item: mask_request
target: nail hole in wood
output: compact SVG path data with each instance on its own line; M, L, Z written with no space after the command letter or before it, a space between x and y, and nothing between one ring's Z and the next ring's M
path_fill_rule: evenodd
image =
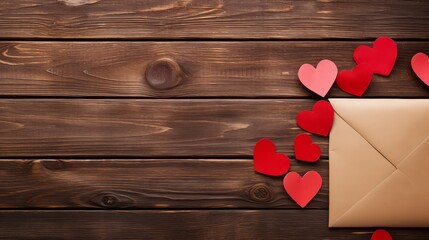
M120 200L116 197L112 195L107 195L103 197L102 200L101 199L103 205L107 207L114 207L119 201Z

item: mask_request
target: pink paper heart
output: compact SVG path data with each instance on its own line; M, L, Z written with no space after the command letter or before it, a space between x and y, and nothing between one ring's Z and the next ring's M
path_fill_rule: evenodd
M303 85L320 96L324 98L332 86L336 78L338 71L337 67L334 62L326 59L319 62L315 68L310 64L303 64L298 71L298 75L299 79Z
M413 70L418 77L428 86L429 86L429 57L425 54L420 52L416 54L412 57L411 64Z

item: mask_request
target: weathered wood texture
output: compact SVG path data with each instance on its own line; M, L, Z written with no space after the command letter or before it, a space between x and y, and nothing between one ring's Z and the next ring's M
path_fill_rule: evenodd
M187 159L135 160L117 159L105 160L17 160L0 160L0 181L2 185L0 195L0 208L113 208L117 209L128 208L240 208L300 208L288 196L285 192L282 183L283 177L268 177L254 172L252 160L229 159L225 160L216 159L210 160ZM324 182L321 191L306 208L328 209L328 163L326 159L314 164L307 164L291 159L291 170L303 174L310 170L316 170L322 175Z
M381 0L343 1L322 0L316 1L305 0L291 1L227 0L151 0L147 1L129 0L124 2L113 0L22 0L18 1L2 0L0 4L0 37L7 38L134 38L142 39L235 38L321 39L326 38L371 38L386 35L396 38L410 38L429 39L427 24L429 17L429 5L425 0L403 1L399 0L385 1Z
M2 210L0 214L0 226L1 234L0 239L91 239L238 239L294 239L298 240L319 239L342 240L369 240L374 229L362 228L328 229L327 225L328 217L327 210L238 210L234 211L218 210L208 210L204 211L194 210L176 211L178 210L162 211L147 210L121 211L114 210L106 211L23 211ZM394 239L400 239L426 240L429 233L429 229L408 229L388 229Z
M225 157L236 156L251 156L254 144L261 138L268 137L274 141L280 151L293 157L293 141L297 134L305 132L296 126L296 116L299 111L311 108L315 101L290 99L286 100L163 100L152 100L108 99L104 100L88 99L0 99L0 157L93 156L91 157L116 156L145 157L176 156L221 156ZM324 157L328 152L328 138L314 136L313 140L321 146Z
M254 172L251 156L254 144L262 137L268 137L276 143L278 150L293 158L293 141L296 135L303 132L296 126L295 117L299 111L310 108L318 97L303 87L297 79L297 71L302 63L315 64L324 57L335 61L340 70L353 68L352 53L359 44L371 44L376 37L384 35L397 39L399 50L398 60L390 78L376 76L364 97L392 97L429 98L429 90L410 69L410 58L417 52L429 53L429 4L424 0L403 1L369 0L352 1L332 0L269 1L253 0L126 0L0 0L0 159L0 239L290 239L368 240L374 229L328 229L328 138L311 136L321 146L323 159L314 164L304 163L291 159L291 170L302 174L309 170L318 170L324 181L321 191L305 210L300 210L284 191L281 177L267 177ZM400 229L389 229L394 239L428 239L429 229ZM351 97L334 86L328 97ZM173 79L163 83L162 78Z
M327 58L335 61L340 70L351 69L355 65L352 58L353 51L360 44L372 44L372 42L271 42L262 41L260 42L7 42L0 43L0 96L68 96L143 97L158 97L162 98L177 97L309 97L313 98L318 97L302 85L297 78L297 71L303 63L315 64L322 59ZM411 69L410 60L417 51L429 52L429 45L425 42L399 42L399 58L390 78L376 76L364 96L371 97L429 97L429 89L417 77ZM145 69L151 62L164 57L173 59L183 72L183 79L178 86L168 90L154 90L145 80ZM334 85L328 97L350 96Z

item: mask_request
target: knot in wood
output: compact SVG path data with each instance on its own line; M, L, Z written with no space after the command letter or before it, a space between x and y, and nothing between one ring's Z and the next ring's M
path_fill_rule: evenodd
M180 67L177 62L169 58L162 58L149 63L145 72L145 77L147 82L153 89L160 90L164 90L172 88L178 85L182 81L183 75Z
M104 206L108 207L112 207L116 206L119 201L119 200L116 196L112 195L104 195L106 196L102 197L101 201L103 205Z
M259 183L254 185L250 188L249 194L251 198L252 199L256 201L265 202L267 202L271 200L272 198L272 192L269 187L269 186L263 183Z
M54 170L58 169L62 167L62 161L58 160L41 160L41 165L45 168L50 170Z

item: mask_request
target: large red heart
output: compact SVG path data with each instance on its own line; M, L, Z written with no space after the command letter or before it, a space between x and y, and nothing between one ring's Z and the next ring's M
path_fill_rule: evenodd
M322 185L322 179L319 173L315 171L308 171L302 178L299 174L295 172L291 172L286 175L283 181L284 188L291 198L302 208L303 208L313 199L320 189Z
M276 153L276 148L274 144L269 139L265 138L258 141L255 146L253 154L254 160L254 167L255 171L266 175L275 176L280 176L284 174L288 171L290 166L290 162L289 158L285 155L280 153Z
M321 152L319 145L313 143L310 136L307 134L299 134L295 139L294 144L295 156L297 160L299 160L309 162L314 162L318 160L320 158Z
M372 48L364 45L358 46L355 50L353 56L354 59L357 64L369 63L372 69L372 72L381 75L385 76L389 76L393 68L396 61L397 55L397 47L395 42L391 38L385 37L380 37L375 40Z
M304 64L299 68L298 75L299 79L303 85L320 96L324 97L328 92L332 86L334 82L338 72L337 68L335 63L326 59L319 62L315 68L310 64Z
M357 96L362 96L366 90L369 86L373 77L373 72L372 74L371 66L367 63L363 63L358 65L352 70L343 70L338 74L336 82L339 87L344 91L350 94Z
M377 229L379 230L376 230L373 234L371 238L371 240L392 240L392 238L388 231L381 229Z
M311 112L307 110L299 112L296 119L298 126L307 131L316 134L323 136L328 136L333 124L334 116L334 110L331 104L327 101L323 100L318 100L314 105Z
M412 59L411 61L411 65L416 75L428 86L429 86L429 58L426 54L420 52L416 54L415 54Z

